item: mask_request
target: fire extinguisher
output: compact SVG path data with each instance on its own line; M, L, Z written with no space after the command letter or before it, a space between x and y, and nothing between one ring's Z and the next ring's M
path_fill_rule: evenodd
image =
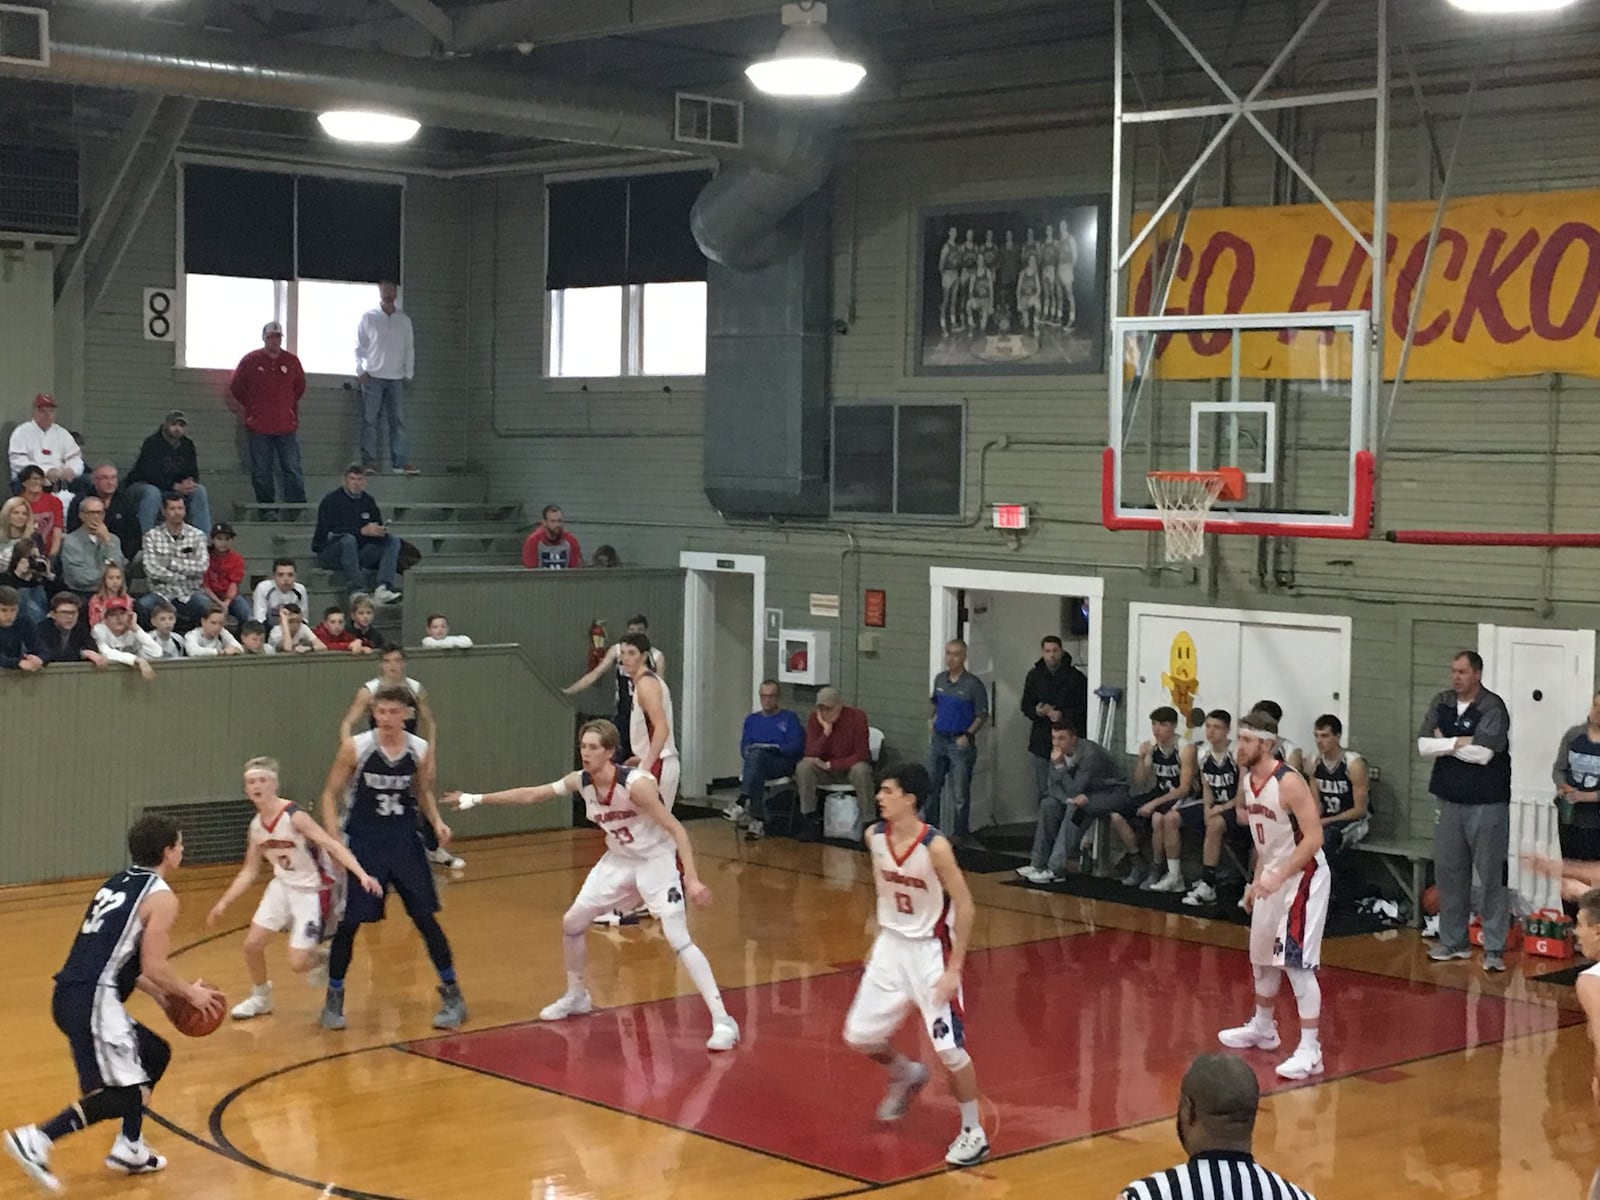
M592 670L602 662L606 654L608 646L607 632L602 621L597 618L591 625L589 632L590 640L590 647L588 653L588 669Z

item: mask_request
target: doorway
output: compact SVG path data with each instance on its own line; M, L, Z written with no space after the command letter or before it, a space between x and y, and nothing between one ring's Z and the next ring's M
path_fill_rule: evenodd
M1034 822L1039 811L1028 747L1029 722L1019 707L1027 672L1039 658L1040 640L1047 634L1057 634L1088 681L1090 728L1083 735L1093 738L1097 704L1093 693L1100 684L1104 583L1096 577L936 567L930 569L930 679L943 669L943 647L948 640L961 636L968 644L968 668L989 686L991 726L980 735L971 796L971 828Z
M739 776L742 763L739 748L743 718L756 707L760 682L765 672L764 634L765 556L682 552L679 565L685 569L683 651L680 695L676 708L677 742L682 760L681 794L694 799L708 795L713 779Z
M1506 627L1484 624L1479 626L1478 647L1484 662L1483 685L1501 696L1509 710L1512 771L1508 881L1531 908L1560 907L1557 884L1523 868L1520 856L1524 850L1559 856L1559 839L1550 768L1552 740L1560 731L1585 720L1594 691L1595 631Z

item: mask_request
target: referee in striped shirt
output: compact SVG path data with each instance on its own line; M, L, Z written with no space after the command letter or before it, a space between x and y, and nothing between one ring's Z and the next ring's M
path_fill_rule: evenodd
M1261 1094L1254 1072L1241 1058L1220 1054L1205 1054L1194 1060L1182 1080L1176 1126L1181 1145L1191 1155L1187 1163L1131 1183L1122 1192L1119 1200L1315 1200L1310 1193L1257 1163L1250 1149Z

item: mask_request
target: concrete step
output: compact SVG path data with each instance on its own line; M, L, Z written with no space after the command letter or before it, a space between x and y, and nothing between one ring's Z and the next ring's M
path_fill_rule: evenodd
M479 471L445 470L410 476L398 476L383 472L369 476L368 490L386 510L394 504L427 501L462 503L485 502L487 495L488 477ZM254 503L254 492L247 473L239 470L211 469L202 461L202 478L211 500L214 518L233 512L233 505ZM344 483L342 474L319 473L306 476L306 492L313 516L321 497Z
M519 524L523 522L521 504L492 504L477 502L405 500L383 504L385 521L398 525L410 522L468 524L478 523ZM315 504L264 504L236 502L232 506L238 523L267 523L315 525L317 509Z
M507 559L518 563L525 534L490 527L479 530L418 530L403 528L396 530L403 540L411 542L427 557L454 557L474 559L488 565L501 565L498 560ZM311 530L287 529L262 536L254 533L250 539L248 559L262 548L269 556L284 555L313 562L310 546Z

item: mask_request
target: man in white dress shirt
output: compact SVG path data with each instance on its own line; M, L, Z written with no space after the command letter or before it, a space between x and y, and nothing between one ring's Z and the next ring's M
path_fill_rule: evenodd
M83 462L81 450L69 431L55 423L56 401L52 396L41 392L34 399L32 420L18 425L11 434L8 449L10 479L14 481L24 467L37 464L44 472L47 486L55 492L65 492L71 481L83 473Z
M392 467L396 474L417 474L408 457L403 414L404 394L415 368L414 332L410 316L397 308L397 284L386 280L379 283L380 305L364 314L358 325L356 355L357 370L363 398L361 444L362 463L369 472L379 469L379 420L387 424Z

